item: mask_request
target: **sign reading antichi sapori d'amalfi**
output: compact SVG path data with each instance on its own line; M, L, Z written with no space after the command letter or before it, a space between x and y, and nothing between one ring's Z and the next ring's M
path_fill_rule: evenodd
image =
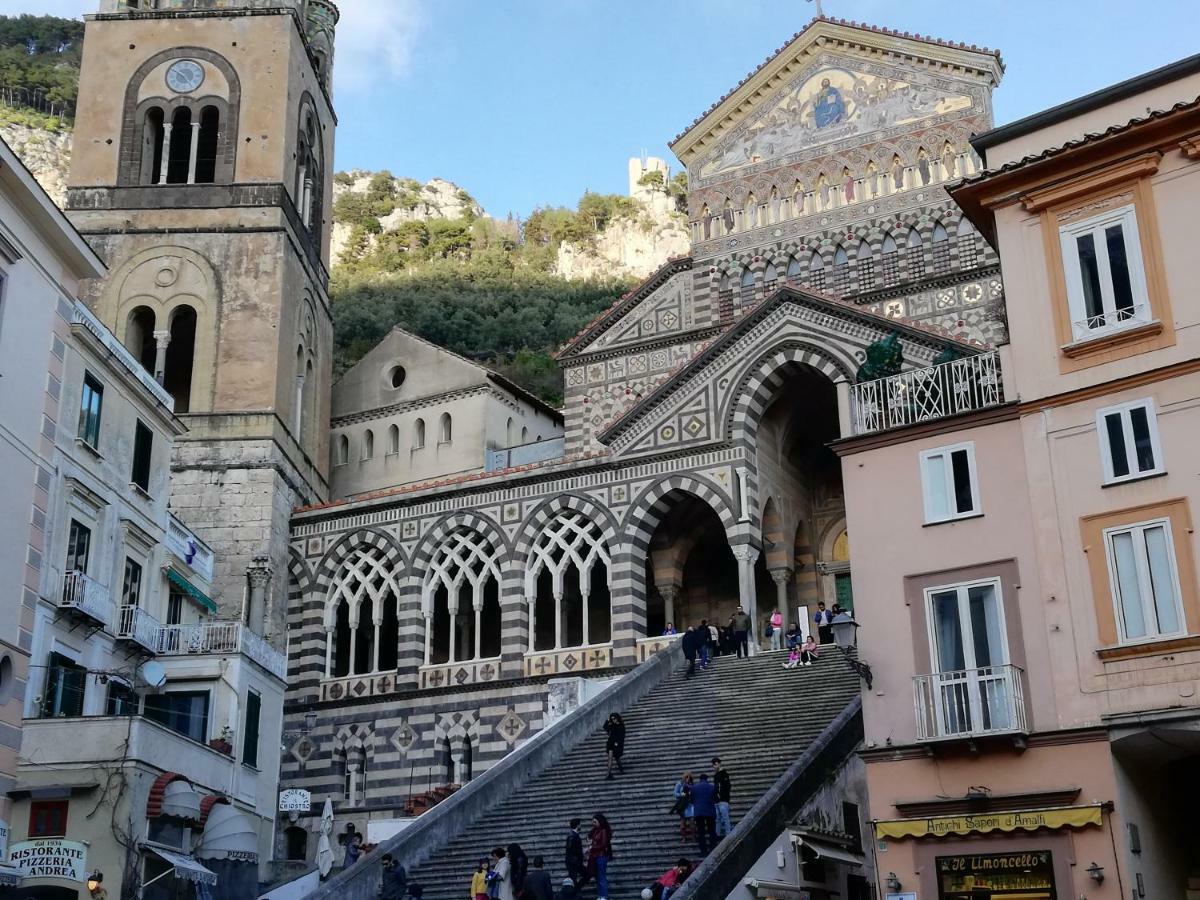
M19 842L11 845L9 857L12 864L20 870L25 878L57 878L80 882L85 881L87 847L79 842L56 839Z

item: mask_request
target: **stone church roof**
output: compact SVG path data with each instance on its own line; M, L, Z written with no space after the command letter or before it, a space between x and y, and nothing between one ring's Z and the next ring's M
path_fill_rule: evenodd
M804 28L797 32L729 91L724 94L682 131L668 143L672 149L724 104L816 27L823 24L837 26L879 36L908 40L933 46L994 57L996 67L1002 74L1004 66L999 50L958 42L944 40L929 36L900 31L839 18L820 16L813 18Z

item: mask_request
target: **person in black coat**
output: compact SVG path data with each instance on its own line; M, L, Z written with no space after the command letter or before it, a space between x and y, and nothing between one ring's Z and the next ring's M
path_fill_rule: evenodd
M700 643L700 633L693 627L689 626L686 631L681 641L683 652L689 664L686 676L691 677L695 672L695 665Z
M579 885L585 876L586 870L582 840L578 830L581 823L581 818L572 818L569 824L569 831L565 842L564 861L567 875L575 885Z
M626 727L620 714L613 712L603 727L607 735L606 747L607 757L607 779L611 780L614 776L612 771L614 764L623 775L623 768L622 759L626 734Z
M519 897L524 888L525 882L528 872L529 862L526 854L519 844L513 843L507 846L507 855L510 862L510 878L514 895Z
M543 857L535 856L532 862L532 868L527 874L524 884L524 900L554 900L554 891L549 873L545 871Z

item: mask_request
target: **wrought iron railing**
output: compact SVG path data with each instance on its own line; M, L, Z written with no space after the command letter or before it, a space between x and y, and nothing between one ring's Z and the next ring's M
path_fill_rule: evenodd
M861 435L999 405L1004 401L998 353L992 351L853 385L851 396L853 433Z
M1027 717L1021 669L1011 664L981 668L944 672L914 677L914 698L918 739L923 741L1006 733L1027 733Z
M118 620L116 634L117 638L134 642L151 652L157 652L159 641L159 633L162 627L161 623L146 611L138 607L126 605L121 607L118 612Z
M286 657L263 639L238 622L214 621L189 625L167 625L160 627L156 653L166 656L193 655L224 655L242 653L282 679L286 678L287 670Z
M1078 340L1084 340L1108 331L1115 331L1124 328L1130 328L1150 321L1148 306L1144 304L1136 304L1131 306L1102 312L1096 315L1077 320L1072 323L1074 336Z
M60 607L81 612L106 626L112 624L113 614L113 607L108 587L79 570L66 572L63 576L61 596L59 602Z

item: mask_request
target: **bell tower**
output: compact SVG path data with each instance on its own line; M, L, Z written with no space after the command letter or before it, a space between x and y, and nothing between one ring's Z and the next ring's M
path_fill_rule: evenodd
M282 639L288 570L288 524L292 507L326 498L332 339L328 278L335 117L330 96L337 6L325 0L101 0L101 10L87 18L68 207L71 220L109 266L110 275L90 287L90 301L100 317L166 388L189 431L176 442L172 463L171 508L215 550L215 596L223 617L239 618L270 638Z

